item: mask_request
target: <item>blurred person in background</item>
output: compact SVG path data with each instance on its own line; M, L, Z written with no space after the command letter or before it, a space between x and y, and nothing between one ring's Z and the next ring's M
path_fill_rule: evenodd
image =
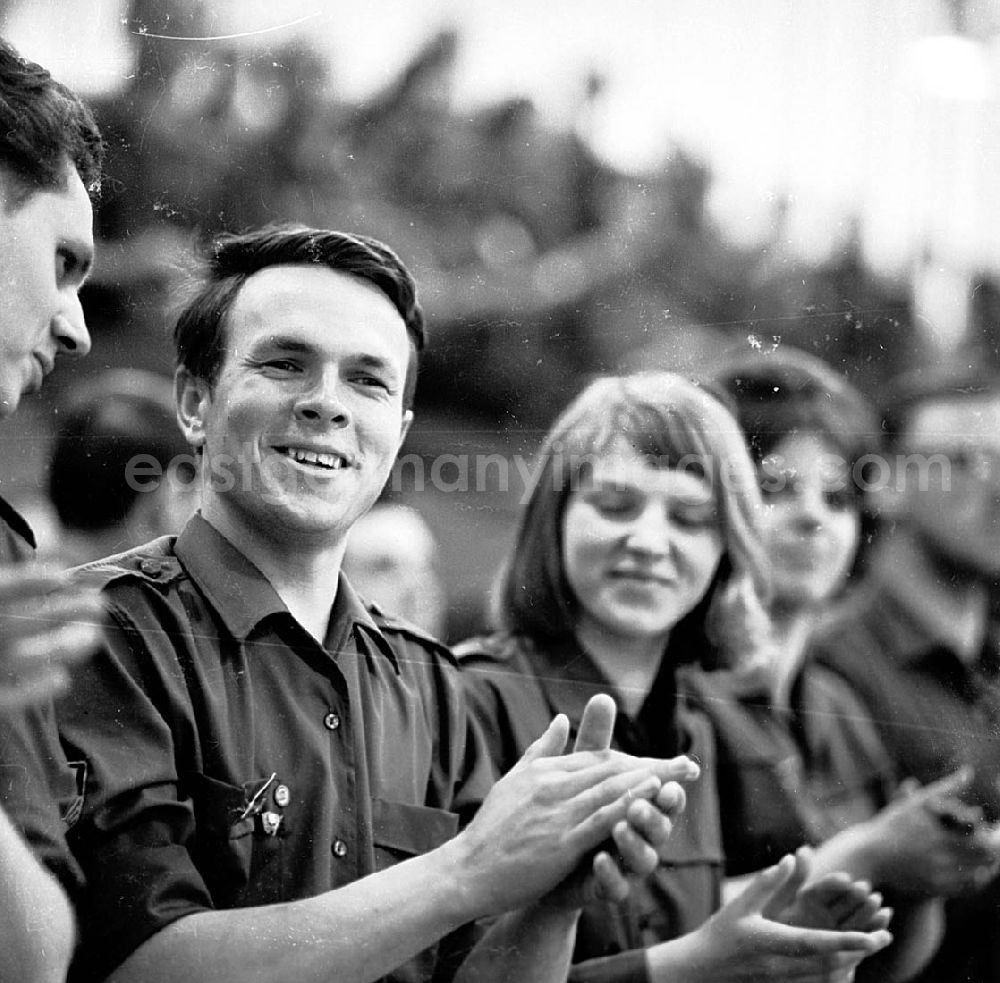
M68 965L74 937L73 913L63 888L76 890L81 873L66 849L63 816L48 789L58 789L71 797L76 791L75 775L62 758L52 723L50 697L67 685L67 668L96 647L97 598L69 589L64 579L47 568L13 569L9 565L31 558L35 544L31 528L7 502L0 502L0 650L0 890L0 981L61 981ZM86 355L90 341L78 295L93 262L92 195L98 191L103 144L91 113L75 95L0 38L0 420L11 417L24 396L37 391L60 357ZM43 858L58 880L35 859Z
M49 466L49 496L61 524L60 547L62 559L68 567L120 552L163 535L177 534L196 508L196 461L179 428L174 407L172 383L166 377L138 370L118 370L102 374L71 388L60 401L57 430Z
M175 323L177 411L186 438L199 456L200 509L180 533L78 569L79 577L99 582L109 612L102 650L78 670L83 700L62 700L56 712L67 752L87 765L86 795L68 838L87 879L87 894L78 906L81 940L70 979L265 981L449 980L459 960L462 980L562 981L580 906L592 891L627 894L626 872L651 873L684 797L675 780L697 772L689 760L640 759L608 749L615 710L608 698L594 700L573 754L563 755L569 726L558 717L510 775L496 783L478 732L469 719L455 661L448 650L418 629L363 606L340 570L350 528L380 495L409 427L424 328L412 278L395 253L374 239L326 230L284 225L221 238L207 248L201 275ZM472 921L495 915L484 940L472 953L454 937ZM459 832L460 814L476 816Z
M702 779L687 788L687 808L674 829L663 865L621 905L596 903L586 908L578 929L571 979L580 981L797 979L848 980L859 962L888 943L879 897L840 874L817 878L806 887L807 857L783 858L720 910L723 862L713 736L708 719L684 698L679 679L687 663L746 659L764 638L766 618L756 598L767 577L758 524L760 503L756 477L736 422L714 396L680 376L663 373L597 380L558 417L543 445L532 489L501 581L497 633L457 646L473 705L501 773L510 768L555 712L564 712L575 726L590 695L609 691L619 706L613 744L630 753L664 756L687 753L702 765ZM845 893L829 911L816 904L813 891Z
M920 980L983 983L1000 978L1000 935L996 930L1000 899L997 871L1000 810L1000 659L989 616L991 586L1000 571L1000 379L983 371L945 366L929 367L896 380L887 390L881 415L885 446L872 481L883 527L876 538L865 580L814 636L812 657L844 676L860 695L899 774L932 783L964 766L974 770L961 807L941 812L939 821L980 845L992 846L994 862L961 865L952 872L964 895L948 902L944 943Z
M918 790L911 781L893 802L898 785L894 761L848 681L806 657L809 640L819 620L845 588L857 558L864 504L865 468L876 445L874 415L863 396L818 359L784 345L776 351L733 356L712 374L714 383L731 398L757 468L763 498L762 527L772 569L770 604L773 637L766 660L747 671L695 672L687 680L716 727L720 800L728 874L741 876L775 860L801 843L820 844L814 863L819 867L836 867L873 884L894 908L894 945L859 969L859 978L909 979L932 955L941 938L944 895L963 894L969 869L986 878L995 868L992 847L943 824L938 817L963 809L957 797L971 777L964 769Z
M343 564L344 571L359 595L383 609L416 625L435 638L444 638L447 614L444 588L437 567L438 545L434 534L427 522L414 508L394 503L382 503L376 505L354 525L349 536Z

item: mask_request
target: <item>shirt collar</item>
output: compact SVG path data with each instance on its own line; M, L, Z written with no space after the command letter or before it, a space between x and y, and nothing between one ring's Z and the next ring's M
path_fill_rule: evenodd
M175 543L175 553L194 583L209 600L234 638L244 642L256 626L271 615L280 614L291 616L285 604L265 576L245 555L198 512L190 519ZM399 670L395 653L345 577L341 572L326 641L333 651L343 647L343 641L357 626L365 630Z

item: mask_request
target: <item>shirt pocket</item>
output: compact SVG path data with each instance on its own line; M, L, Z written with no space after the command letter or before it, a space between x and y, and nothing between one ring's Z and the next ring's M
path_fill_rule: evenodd
M276 790L284 787L274 774L235 784L198 773L189 776L187 783L195 814L196 832L189 850L217 907L239 907L273 903L285 899L289 879L288 844L288 826L284 808L275 801Z
M459 820L457 814L445 810L415 804L395 802L377 798L372 800L372 818L374 853L376 870L382 870L410 857L427 853L445 843L457 833Z

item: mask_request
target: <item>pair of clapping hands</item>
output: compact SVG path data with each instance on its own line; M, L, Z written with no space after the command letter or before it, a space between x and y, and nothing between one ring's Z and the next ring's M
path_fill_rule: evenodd
M609 749L616 711L610 696L596 696L586 706L572 755L564 755L569 731L567 719L560 714L488 796L474 821L452 842L467 864L477 869L478 896L468 899L473 918L530 904L542 897L545 904L576 908L596 898L621 902L628 894L630 877L649 876L665 856L672 826L686 805L683 784L698 779L699 767L684 756L667 760L632 757ZM887 927L892 914L867 882L855 882L847 874L828 874L808 884L809 852L805 849L757 875L743 892L694 933L646 950L651 979L714 981L746 979L848 980L859 961L891 943Z
M73 583L67 574L48 565L33 564L0 567L0 712L13 710L41 702L62 692L69 686L71 667L95 653L100 637L101 607L98 591Z

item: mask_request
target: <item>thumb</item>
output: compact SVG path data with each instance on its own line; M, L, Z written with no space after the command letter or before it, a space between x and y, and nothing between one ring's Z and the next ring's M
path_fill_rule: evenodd
M750 882L743 892L727 906L740 915L762 914L764 910L787 885L796 869L796 860L790 855L786 855L777 864L758 873Z
M614 700L608 694L597 694L589 700L584 710L573 751L596 751L605 750L610 747L617 710Z
M807 879L811 866L813 853L810 847L804 846L795 851L794 862L791 875L774 892L761 911L764 917L774 920L779 919L781 914L794 902L798 892Z
M518 764L523 765L541 758L561 755L565 749L569 734L569 722L565 714L559 714L553 718L545 732L526 749Z

